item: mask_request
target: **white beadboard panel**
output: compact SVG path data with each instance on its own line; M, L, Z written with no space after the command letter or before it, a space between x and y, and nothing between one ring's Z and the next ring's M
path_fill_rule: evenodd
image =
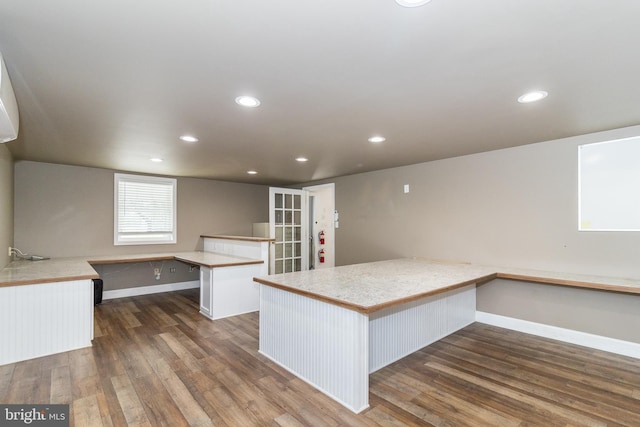
M269 242L261 242L214 238L204 238L204 251L256 259L261 259L265 261L265 267L268 268L269 252Z
M475 296L475 284L459 289L450 291L372 313L369 317L369 372L372 373L448 335L474 322L476 305Z
M260 353L264 355L356 413L360 412L368 407L368 316L357 312L268 286L262 285L260 301Z
M264 261L260 268L260 272L256 276L265 276L269 274L269 265L270 243L262 241L246 241L230 239L212 238L204 238L204 251L254 259L260 259Z
M475 322L476 312L476 285L474 284L445 293L447 304L447 314L448 324L447 328L448 332L447 335L459 330Z
M7 287L0 288L0 335L2 339L0 350L0 365L90 346L93 335L93 282L89 280L74 281Z

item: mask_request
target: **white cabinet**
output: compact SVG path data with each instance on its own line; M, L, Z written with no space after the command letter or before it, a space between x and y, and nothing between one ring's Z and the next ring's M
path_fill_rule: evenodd
M259 311L259 284L253 281L254 277L268 275L269 245L272 239L237 236L203 236L204 242L204 255L209 258L200 264L200 313L211 319L217 319L255 311ZM254 261L249 265L247 261Z
M263 274L263 264L244 265L215 267L200 267L200 313L211 319L217 319L255 311L259 310L259 284L253 281L253 277Z

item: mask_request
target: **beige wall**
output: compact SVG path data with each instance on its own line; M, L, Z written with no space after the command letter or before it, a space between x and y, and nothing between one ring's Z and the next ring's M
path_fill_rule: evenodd
M61 257L202 250L203 243L199 235L210 233L251 235L253 222L268 222L268 187L264 186L223 182L203 179L178 178L177 237L178 243L173 245L151 245L113 246L113 201L114 171L102 169L22 161L15 164L15 246L26 252L55 257ZM168 265L160 281L155 280L152 267L143 263L131 265L125 269L121 266L100 267L102 274L110 279L105 282L105 290L168 282L190 280L196 273L168 275ZM150 280L140 280L141 275Z
M481 263L616 276L640 276L638 268L638 254L640 247L640 232L577 232L577 207L578 201L577 146L582 143L640 134L640 126L613 132L566 139L346 177L336 179L336 205L340 215L337 256L339 265L402 256L415 256L451 259ZM403 184L410 184L410 194L403 194Z
M336 184L336 208L341 216L336 238L337 265L401 257L425 257L466 261L477 263L613 276L639 278L640 232L578 232L577 206L578 202L577 144L631 136L640 134L640 126L609 132L577 137L410 166L332 179ZM494 287L481 287L478 293L479 309L540 322L541 316L531 304L531 286L543 297L559 293L543 285L531 285L525 289L514 284L511 296L507 299L488 304L495 294L487 292ZM574 314L586 332L598 333L585 310L571 310L573 299L562 293L558 303L549 308L545 317L549 324L563 327L568 324L557 319ZM613 337L617 328L630 329L630 324L606 313L615 308L610 303L607 309L597 309L605 298L599 293L574 290L592 308L591 315L601 320ZM624 295L622 299L640 303L640 297ZM403 184L410 184L410 193L403 194ZM640 324L640 314L634 314L635 324Z
M160 261L118 264L92 265L103 281L104 289L106 291L125 289L139 287L160 285L199 281L199 268L190 269L188 264L178 261ZM154 271L156 268L160 269L160 277L156 278Z
M13 221L13 182L14 170L12 157L5 144L0 144L0 268L6 267L10 259L7 253L7 248L13 245L14 226Z
M555 326L632 342L640 343L640 314L638 308L640 301L640 296L620 293L531 283L527 282L498 279L480 286L477 293L477 310Z

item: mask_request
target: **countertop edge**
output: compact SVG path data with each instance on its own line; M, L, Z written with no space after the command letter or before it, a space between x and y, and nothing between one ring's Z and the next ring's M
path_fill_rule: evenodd
M92 257L58 258L51 259L51 261L66 261L80 264L84 264L93 271L93 273L81 274L61 275L33 274L38 277L24 279L8 280L0 282L0 288L29 285L52 283L77 280L94 279L99 278L99 274L93 269L93 265L125 264L130 263L157 261L170 261L175 260L209 268L217 268L259 264L263 264L264 260L246 258L212 252L186 252L182 253L178 252L174 254L160 253L156 255L152 254L109 256L98 256ZM230 259L235 257L238 261L223 260L225 261L212 263L190 257L188 257L195 253L218 255ZM44 261L28 261L36 263L45 262L50 260ZM5 268L11 268L11 264ZM40 264L32 264L35 266Z
M254 277L253 280L258 283L303 296L321 301L365 314L368 314L369 307L366 307L351 303L346 302L338 299L325 296L315 293L296 288L291 287L274 282L272 282L262 278Z
M484 283L497 277L495 273L460 282L408 296L388 301L378 304L370 306L363 306L301 289L284 285L261 278L255 277L253 280L258 283L321 301L335 305L364 314L370 314L391 307L415 301L427 297L468 286L472 284Z
M481 285L496 279L506 279L543 284L621 293L636 295L640 294L640 286L636 286L634 280L628 279L610 278L611 283L607 283L607 277L592 276L564 277L568 274L541 271L533 272L510 271L506 269L489 267L495 272L475 277L459 282L407 296L394 299L369 306L361 305L319 293L302 289L263 278L254 278L255 281L261 284L277 288L342 307L365 314L370 314L391 307L414 301L419 299L464 287L471 284ZM630 285L614 282L630 280Z
M585 281L565 279L541 276L535 276L527 274L512 273L506 272L498 272L495 278L504 279L522 281L544 284L572 287L587 289L599 290L623 293L640 294L640 287L636 288L623 285L619 285L593 281Z
M167 255L162 255L154 256L152 254L137 258L134 257L130 258L109 258L103 259L95 258L97 259L87 258L86 262L87 262L91 265L102 265L117 264L132 263L143 262L156 261L173 260L177 258L175 256Z
M206 238L218 239L231 240L241 241L262 242L272 242L276 240L273 238L262 237L242 236L220 235L202 235L199 237Z
M252 265L262 264L265 262L262 260L254 260L248 259L245 261L232 262L224 263L216 263L214 264L210 263L206 263L185 257L175 256L174 259L179 261L197 265L204 267L211 268L217 268L237 266Z
M83 280L96 279L100 276L96 273L96 274L87 275L71 276L48 278L36 279L22 280L10 282L0 283L0 288L14 287L21 286L34 285L50 283L55 283L72 281Z

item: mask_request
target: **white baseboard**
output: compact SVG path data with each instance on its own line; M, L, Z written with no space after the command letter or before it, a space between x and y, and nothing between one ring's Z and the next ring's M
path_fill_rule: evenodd
M167 284L146 286L139 287L105 291L103 293L103 300L113 299L133 296L150 294L174 291L195 288L199 288L201 282L197 281L190 281L186 282L172 283Z
M484 312L476 311L476 321L482 323L530 334L596 349L634 358L640 359L640 344L602 336L577 331L543 324L509 317Z

